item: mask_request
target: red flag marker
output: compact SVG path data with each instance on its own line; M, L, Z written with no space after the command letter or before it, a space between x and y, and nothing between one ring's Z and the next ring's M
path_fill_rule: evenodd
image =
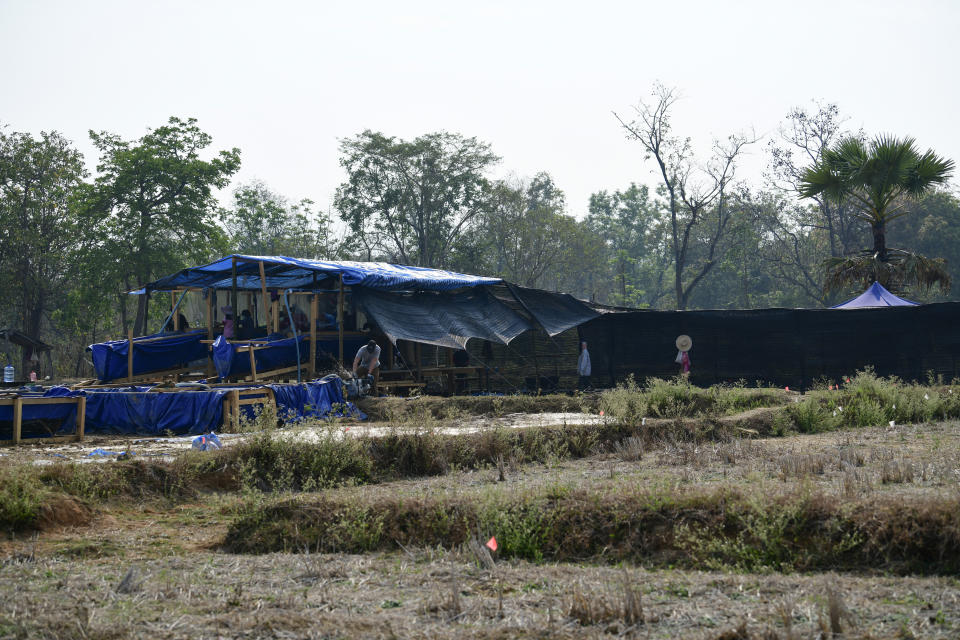
M599 413L600 416L604 416L604 412L602 409Z
M785 391L789 392L789 386L785 386Z
M497 551L498 545L495 537L491 537L484 545L492 551Z

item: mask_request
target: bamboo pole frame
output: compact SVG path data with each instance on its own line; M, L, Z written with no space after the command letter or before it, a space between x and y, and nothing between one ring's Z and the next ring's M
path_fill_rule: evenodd
M213 341L214 337L213 314L214 299L216 294L216 289L210 289L207 293L206 318L207 324L207 332L208 340ZM212 358L208 356L206 370L206 374L208 378L214 375L214 370ZM212 348L207 350L209 351L213 349Z
M310 342L308 371L312 379L315 375L316 371L317 326L318 315L319 309L319 295L314 292L311 298L310 313Z
M238 311L239 305L237 284L237 257L232 258L231 276L232 280L231 297L231 308L234 333L236 332L236 328L238 316Z
M262 260L258 262L261 287L262 302L264 311L264 326L269 329L270 325L270 319L269 298L266 285L265 267Z
M128 329L128 343L127 366L127 382L133 382L133 368L134 346L134 340L133 329Z
M338 335L339 349L339 359L341 366L345 366L344 359L344 289L343 276L341 272L339 279L338 305L337 312Z

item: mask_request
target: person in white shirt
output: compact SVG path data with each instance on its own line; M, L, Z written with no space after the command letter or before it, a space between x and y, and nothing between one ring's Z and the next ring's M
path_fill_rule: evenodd
M374 340L370 340L367 344L359 349L353 363L353 372L355 376L362 377L372 374L374 381L371 391L375 396L379 377L379 369L381 349Z
M591 365L590 356L587 347L587 342L583 341L581 344L581 350L579 355L577 368L579 377L578 388L582 390L590 387Z

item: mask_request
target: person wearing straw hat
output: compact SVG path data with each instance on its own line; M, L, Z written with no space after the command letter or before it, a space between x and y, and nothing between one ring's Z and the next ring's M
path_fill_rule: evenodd
M674 361L679 364L681 369L681 375L688 377L690 372L691 362L689 352L692 347L692 339L686 334L678 336L675 344L678 349L678 353Z

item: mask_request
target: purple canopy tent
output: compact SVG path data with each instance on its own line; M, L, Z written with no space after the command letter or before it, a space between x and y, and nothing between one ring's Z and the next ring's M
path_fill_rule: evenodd
M851 309L885 307L908 306L918 306L918 303L901 298L891 293L877 282L874 282L865 292L854 298L830 308L835 309Z

